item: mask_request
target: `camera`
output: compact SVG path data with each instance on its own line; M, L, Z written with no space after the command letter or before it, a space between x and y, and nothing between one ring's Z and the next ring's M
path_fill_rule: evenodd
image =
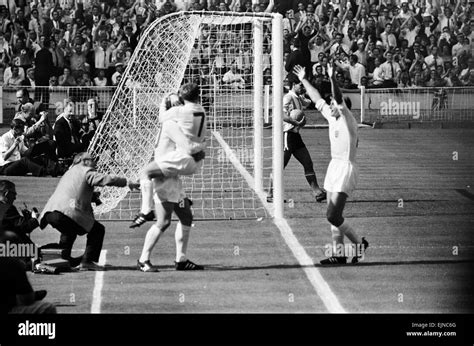
M34 273L39 274L52 274L56 275L60 272L59 268L41 263L40 263L35 266Z
M94 192L93 193L91 202L95 204L97 206L101 205L102 203L102 201L100 199L100 192L96 192L98 191Z

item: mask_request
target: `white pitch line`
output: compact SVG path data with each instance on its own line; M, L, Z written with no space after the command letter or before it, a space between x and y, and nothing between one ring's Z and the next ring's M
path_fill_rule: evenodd
M316 267L314 267L314 263L303 247L299 242L285 219L280 219L274 218L274 222L279 229L283 238L297 260L300 264L308 279L323 302L329 313L346 313L346 312L340 303L337 297L333 292L330 287Z
M104 277L104 271L97 271L95 277L94 288L93 292L91 309L91 313L100 313L101 311L102 292ZM106 262L106 258L107 250L102 250L100 255L98 264L101 266L105 266Z
M273 216L275 225L277 226L285 242L292 252L294 256L301 266L308 279L327 309L329 313L346 313L335 294L332 291L329 285L324 279L319 271L315 266L311 258L306 252L304 248L299 242L285 219L279 219L274 217L274 209L270 204L266 202L266 197L263 192L254 190L269 214ZM227 143L217 131L212 133L224 150L228 158L247 182L253 190L255 185L253 178L243 166L237 158Z

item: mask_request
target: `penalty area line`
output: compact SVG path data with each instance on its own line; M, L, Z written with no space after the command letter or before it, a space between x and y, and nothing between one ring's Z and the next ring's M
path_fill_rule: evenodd
M91 313L100 313L101 311L102 292L104 279L104 271L97 271L95 274L95 278L93 294L92 298ZM98 264L101 266L105 266L106 262L106 258L107 250L102 250L100 255Z
M332 291L329 285L322 276L318 269L314 265L314 263L294 234L286 219L279 219L274 217L274 209L272 205L267 203L265 194L261 191L255 191L255 183L253 178L243 166L227 143L218 132L214 131L212 133L223 149L228 159L235 167L260 199L262 204L273 218L275 224L279 230L285 242L302 268L308 279L327 309L329 313L346 313L335 294Z

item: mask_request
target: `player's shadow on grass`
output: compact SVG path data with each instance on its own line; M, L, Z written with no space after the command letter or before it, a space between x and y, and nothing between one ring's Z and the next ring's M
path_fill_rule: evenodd
M315 264L315 267L321 268L344 267L350 267L373 266L383 266L388 265L392 266L401 265L422 265L449 264L472 263L474 263L474 259L464 259L460 260L422 260L400 261L382 261L372 262L368 261L360 262L356 264L352 264L350 263L346 264L334 265L327 265Z
M111 264L106 264L105 269L105 271L139 271L136 264L134 265L122 266ZM153 266L159 269L157 270L163 271L161 270L165 271L174 270L174 265L155 265Z
M451 264L470 263L474 263L474 258L472 259L448 260L423 260L401 261L378 261L374 262L366 261L355 264L350 263L337 265L323 265L316 263L313 265L288 264L279 264L247 266L231 266L211 264L207 264L203 263L205 271L240 271L257 270L280 269L293 269L310 268L314 267L321 268L348 267L375 266L384 266L391 265L389 266L404 265L420 265ZM107 264L105 271L138 271L136 265L124 266L118 266ZM155 265L161 271L173 271L175 270L173 265Z

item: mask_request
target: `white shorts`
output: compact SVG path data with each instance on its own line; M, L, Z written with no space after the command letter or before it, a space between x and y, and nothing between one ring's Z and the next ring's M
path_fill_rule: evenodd
M356 164L350 161L346 160L332 159L329 164L326 174L324 184L324 190L331 192L343 192L348 195L352 193L355 188L357 184L358 178L358 168Z
M169 177L180 175L191 175L195 173L202 165L202 161L196 162L192 156L182 153L178 151L173 151L159 157L155 157L155 161L162 172L164 176Z
M173 177L157 178L153 179L154 197L155 203L169 202L174 203L179 203L179 201L186 197L182 184L181 180L178 176Z

